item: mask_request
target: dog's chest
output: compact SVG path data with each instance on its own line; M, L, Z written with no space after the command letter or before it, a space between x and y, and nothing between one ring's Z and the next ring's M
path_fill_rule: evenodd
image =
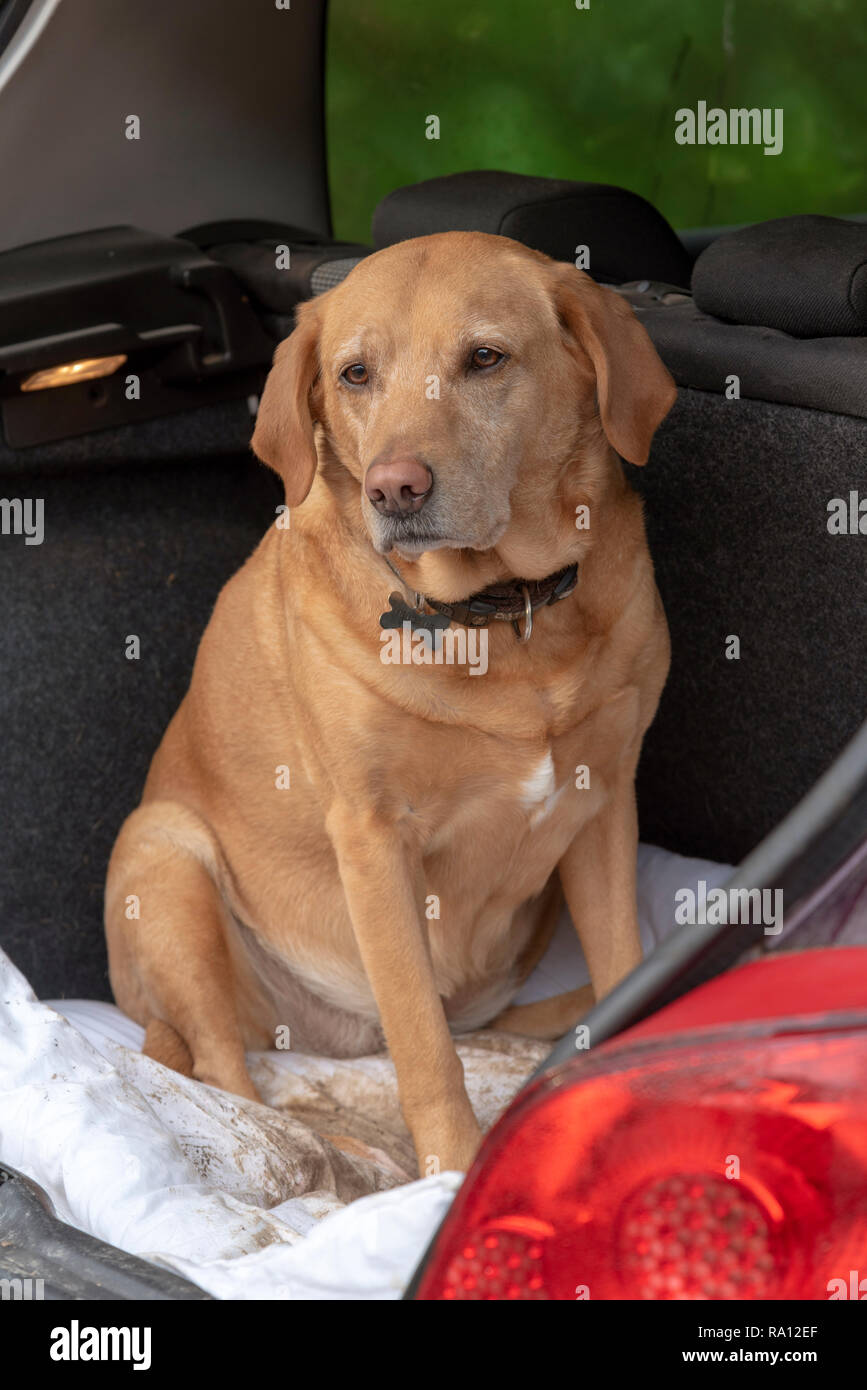
M538 891L582 825L595 814L607 794L603 777L580 762L569 748L552 742L528 751L504 745L501 754L476 767L468 766L464 777L439 800L434 814L436 823L425 848L425 858L442 872L449 869L471 880L470 897L492 894L506 898L512 884L516 906L526 894Z

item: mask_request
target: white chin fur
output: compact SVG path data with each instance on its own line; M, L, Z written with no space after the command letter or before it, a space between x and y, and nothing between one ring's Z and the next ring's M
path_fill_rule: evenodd
M394 546L395 552L402 558L407 559L416 558L420 555L431 551L446 548L457 550L467 548L466 544L448 539L426 542L422 541L416 543L404 542Z
M413 542L405 541L394 544L393 549L400 558L411 560L425 553L445 548L456 550L487 551L496 545L506 530L508 522L504 522L495 528L489 537L473 541L452 539ZM383 551L377 546L379 553L388 553Z

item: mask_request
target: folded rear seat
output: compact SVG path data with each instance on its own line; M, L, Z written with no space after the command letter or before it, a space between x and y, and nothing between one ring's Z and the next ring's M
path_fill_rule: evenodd
M732 861L741 857L793 807L854 733L865 716L867 569L856 508L867 491L867 225L811 215L777 220L721 235L696 260L690 296L646 281L622 287L680 387L678 402L657 436L649 468L632 472L645 498L648 532L674 643L672 676L645 748L640 777L643 834L699 855L709 846ZM740 638L740 659L727 659L724 646L730 635Z
M720 235L699 257L692 272L691 294L647 277L618 287L632 304L679 384L717 393L730 374L738 376L740 395L863 418L867 321L867 224L820 216L792 216Z

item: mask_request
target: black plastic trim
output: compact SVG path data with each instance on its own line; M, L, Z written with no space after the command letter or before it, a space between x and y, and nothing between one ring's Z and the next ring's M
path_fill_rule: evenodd
M119 225L32 244L0 254L0 409L6 441L13 450L260 391L275 345L233 272L188 242ZM75 383L42 391L21 389L32 371L83 358L121 354L129 364L124 372L89 383ZM127 370L148 386L128 400L125 386Z
M57 1217L50 1199L40 1186L13 1168L0 1163L0 1280L19 1281L19 1288L11 1296L65 1300L163 1300L213 1301L212 1296L183 1277L129 1254L64 1223ZM4 1298L10 1297L10 1284L4 1284Z

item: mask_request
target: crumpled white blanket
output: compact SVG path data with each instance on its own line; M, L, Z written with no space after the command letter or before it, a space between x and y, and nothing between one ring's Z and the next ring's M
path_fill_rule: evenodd
M61 1219L106 1241L178 1272L220 1299L398 1299L462 1180L459 1173L436 1174L415 1181L412 1150L398 1107L393 1067L386 1055L339 1061L289 1052L251 1053L249 1068L268 1105L242 1100L170 1071L139 1053L143 1031L112 1005L83 1001L39 1002L10 960L0 950L0 1157L46 1189ZM457 1041L471 1098L483 1127L491 1125L549 1049L547 1044L484 1030ZM639 854L639 908L645 952L674 930L675 892L705 878L709 887L724 884L731 870L642 845ZM549 949L515 1002L532 1002L588 982L575 931L565 914Z

